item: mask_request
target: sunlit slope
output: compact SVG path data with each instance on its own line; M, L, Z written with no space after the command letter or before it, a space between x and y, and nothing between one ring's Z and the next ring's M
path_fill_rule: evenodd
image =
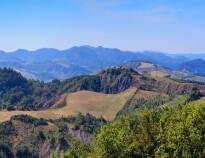
M83 113L89 113L97 117L101 117L102 116L108 120L112 120L116 115L123 107L126 102L132 97L136 90L135 88L131 88L121 93L115 94L107 94L99 93L88 91L80 91L73 93L68 94L63 96L61 100L62 101L59 101L55 108L41 111L0 111L0 122L2 122L10 119L11 116L16 115L23 114L27 114L37 118L56 119L61 117L65 117L70 115L74 115L80 112Z

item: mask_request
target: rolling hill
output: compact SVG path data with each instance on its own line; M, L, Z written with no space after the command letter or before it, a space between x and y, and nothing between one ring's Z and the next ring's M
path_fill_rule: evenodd
M90 91L80 91L72 93L62 95L60 99L51 107L48 109L37 111L17 111L19 110L13 111L0 111L0 123L9 120L12 116L19 115L29 115L37 118L52 119L57 119L70 116L75 116L79 113L86 114L88 113L98 118L104 117L107 120L112 120L116 117L118 113L127 113L131 110L142 107L148 104L156 107L170 100L169 99L168 95L164 93L154 92L150 91L138 90L135 88L130 88L123 92L116 94L110 94L98 93Z
M60 96L67 93L75 92L84 90L108 94L116 94L124 91L128 89L133 87L137 89L142 90L164 93L168 95L182 95L190 92L193 87L197 87L203 90L205 85L194 83L178 82L166 77L162 78L155 78L141 74L131 69L120 67L112 67L93 75L79 76L61 81L57 80L47 83L39 82L41 81L28 80L18 73L10 69L0 69L0 83L1 87L0 92L0 105L1 109L16 110L40 110L48 108L52 106L55 102L59 100Z
M130 61L123 64L120 66L127 68L131 68L140 73L141 74L146 75L153 78L170 78L174 80L189 82L197 82L203 84L205 83L205 79L204 72L205 66L203 63L204 61L200 59L195 59L197 60L192 60L184 63L179 66L178 68L174 69L172 69L155 64L152 63L147 61Z
M9 120L12 116L26 114L37 118L52 119L57 119L63 117L67 117L73 115L77 115L78 113L82 113L84 114L89 113L99 118L102 116L108 120L110 120L114 119L117 113L122 109L124 105L132 96L135 93L136 89L132 88L134 89L128 89L127 91L117 94L107 94L99 93L88 91L80 91L73 93L63 95L59 101L52 107L49 109L38 111L0 111L0 122L3 122Z

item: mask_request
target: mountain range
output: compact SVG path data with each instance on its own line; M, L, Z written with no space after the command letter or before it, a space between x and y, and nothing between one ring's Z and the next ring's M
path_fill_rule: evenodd
M27 78L38 80L46 81L47 82L56 79L62 80L68 78L76 76L95 73L108 67L113 66L124 64L131 61L145 61L153 63L169 69L176 70L180 69L180 68L184 69L183 64L193 64L189 61L197 59L197 55L170 55L158 52L147 51L141 52L123 51L118 49L114 49L101 47L82 46L78 47L76 46L69 49L64 50L60 50L47 48L39 49L34 51L30 51L22 49L12 52L8 52L0 51L0 68L7 67L12 68L19 72ZM197 75L204 75L203 68L204 68L202 63L199 68L195 67L200 70L197 71ZM195 70L187 69L191 74L193 72L195 75ZM204 55L200 55L201 59L202 60L204 59Z

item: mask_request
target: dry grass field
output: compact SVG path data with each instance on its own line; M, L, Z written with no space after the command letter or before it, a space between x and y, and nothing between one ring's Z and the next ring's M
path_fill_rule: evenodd
M2 122L10 119L11 116L22 114L27 114L37 118L56 119L61 117L65 117L71 115L75 115L80 112L86 114L84 113L89 113L97 117L103 116L104 118L108 120L112 120L116 116L117 112L121 110L126 102L130 97L132 97L136 90L135 88L130 88L124 92L117 94L107 94L99 93L88 91L81 91L73 93L68 94L63 96L60 102L57 103L61 106L54 106L55 108L39 111L0 111L0 122ZM64 106L61 105L64 104Z
M140 99L138 98L148 99L148 100L152 98L154 98L158 96L167 97L167 95L163 93L156 92L152 91L141 90L137 91L137 93L135 94L135 98L136 98Z
M152 71L151 73L150 71L150 76L154 78L163 78L167 76L168 74L168 73L160 71Z
M139 66L138 65L138 69L150 69L155 68L155 65L151 63L141 62Z

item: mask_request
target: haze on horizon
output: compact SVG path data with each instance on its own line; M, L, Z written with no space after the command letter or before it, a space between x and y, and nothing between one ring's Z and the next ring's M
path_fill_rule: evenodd
M135 51L144 50L153 50L165 52L182 53L186 52L191 53L195 52L200 53L205 52L205 0L147 0L106 0L102 2L101 0L90 0L88 1L80 0L14 0L10 1L6 0L0 0L0 36L0 50L11 51L21 48L31 50L42 48L50 48L65 49L77 45L83 45L100 46L112 48L118 48L124 50L131 50Z

